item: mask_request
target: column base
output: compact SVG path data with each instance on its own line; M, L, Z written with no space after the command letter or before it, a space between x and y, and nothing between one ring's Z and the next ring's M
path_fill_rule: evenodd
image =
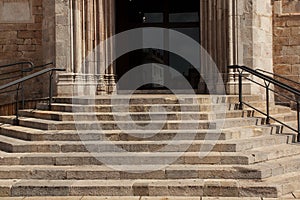
M69 96L98 95L102 95L111 94L116 91L115 76L113 75L104 75L82 74L68 73L66 74L59 74L58 78L57 91L57 95L60 96Z
M226 93L229 95L238 95L239 93L239 81L238 83L239 72L229 72L228 76L229 80L226 85ZM251 82L245 78L243 78L242 83L242 93L245 95L251 95L252 93L251 86ZM250 74L245 73L244 76L248 78L250 77Z
M233 82L228 82L226 87L226 91L228 95L238 95L239 93L239 83ZM248 83L243 83L243 84L242 88L243 87L242 91L244 92L241 92L245 95L251 95L251 85L248 81Z

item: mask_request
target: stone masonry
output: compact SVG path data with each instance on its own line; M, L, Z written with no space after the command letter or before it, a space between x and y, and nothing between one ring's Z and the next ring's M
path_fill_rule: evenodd
M8 22L0 20L0 63L10 63L14 62L27 60L37 62L41 62L42 54L42 31L43 13L42 0L31 0L27 1L31 7L32 20L27 22L19 22L17 18L16 21L8 21ZM7 14L15 15L15 10L12 9L11 12L7 11ZM0 3L3 3L3 0L1 0Z
M13 0L15 1L0 0L0 65L5 64L23 61L30 61L37 65L39 65L55 61L54 59L55 55L55 36L54 10L53 8L54 4L52 0ZM46 75L36 79L26 82L25 88L25 99L31 99L48 96L48 76ZM1 105L12 103L15 95L14 93L9 93L6 95L1 95ZM15 67L5 68L0 73L15 70L20 68L16 65ZM1 85L13 80L12 78L11 80L0 81Z
M293 1L283 0L281 1L274 1L274 10L273 25L274 23L273 40L274 44L273 48L274 56L273 55L274 63L274 72L294 81L300 82L300 19L300 1ZM277 99L280 101L289 104L290 102L285 99ZM300 85L294 84L281 80L286 83L291 84L300 89Z

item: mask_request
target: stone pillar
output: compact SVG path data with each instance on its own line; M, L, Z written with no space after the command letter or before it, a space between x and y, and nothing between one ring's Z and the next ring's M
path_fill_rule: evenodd
M114 34L114 28L115 24L114 19L114 0L70 0L68 1L69 19L69 27L68 25L69 34L65 34L64 37L69 39L65 42L69 42L70 50L69 63L66 67L68 73L63 73L59 75L58 84L58 95L65 95L90 94L95 93L104 94L111 93L114 89L114 67L112 66L105 69L106 64L111 57L114 49L113 47L98 47L101 42Z
M114 91L116 86L115 79L115 68L114 64L112 65L107 64L112 62L114 50L113 42L109 41L109 39L111 37L115 34L115 0L100 0L102 7L100 11L100 29L101 34L100 41L103 45L99 47L100 51L100 70L99 85L97 93L99 94L103 94L105 93L110 94ZM104 43L105 39L109 42Z
M199 93L207 92L205 88L205 84L209 88L209 92L214 92L218 93L218 86L214 83L219 82L215 79L217 78L216 73L221 73L222 78L226 83L227 77L227 71L226 67L228 64L229 51L228 50L228 35L229 31L227 26L229 18L229 0L201 0L200 3L200 15L201 23L200 21L201 39L201 43L202 47L207 51L217 66L218 71L212 71L213 68L207 64L204 64L204 66L201 66L201 76L208 76L209 83L204 83L202 79L200 79L199 89ZM205 63L211 63L209 62L204 62Z
M243 1L235 0L231 0L231 20L230 24L232 28L230 43L230 50L231 54L230 59L231 60L230 64L244 65L253 69L260 68L272 72L273 65L272 50L272 8L270 0L247 0ZM227 84L227 89L229 94L238 94L238 73L230 70L229 77L229 81ZM263 94L264 89L244 79L243 89L245 94ZM253 79L257 81L256 78Z

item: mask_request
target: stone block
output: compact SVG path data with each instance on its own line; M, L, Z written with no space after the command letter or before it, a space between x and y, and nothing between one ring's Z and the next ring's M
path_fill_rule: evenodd
M35 51L36 49L36 45L18 45L18 51Z
M300 26L298 27L292 27L291 30L291 35L294 36L299 36L300 34Z
M300 75L300 64L295 64L297 65L292 65L291 68L291 73L295 75Z
M286 27L287 23L287 22L286 18L277 18L279 17L275 18L273 23L274 25L274 27Z
M299 57L300 58L298 55L286 55L284 56L278 56L274 57L274 63L277 64L298 64L300 61Z
M27 26L27 24L1 24L0 22L0 31L15 31L26 30Z
M0 31L0 39L12 39L17 38L17 33L19 32L15 31Z
M32 6L42 6L43 2L43 0L32 0Z
M289 42L290 45L295 46L293 45L298 45L299 47L300 43L300 36L298 35L299 36L294 36L290 37Z
M291 74L292 70L292 65L286 64L276 64L274 67L274 73L278 74L283 75Z
M43 14L43 10L42 6L33 6L32 9L32 14L35 14L33 15L38 14Z
M300 25L300 21L297 19L293 19L295 20L288 20L287 22L287 26L292 27L299 27Z
M35 38L35 31L29 31L25 30L27 31L18 31L18 38L25 38L23 39L30 38Z
M27 24L27 26L26 30L30 30L28 31L33 30L42 30L42 23L36 23L34 24Z
M34 22L37 23L42 23L43 21L43 15L34 15Z
M3 52L10 51L17 51L18 50L18 46L16 45L3 45Z
M281 27L274 27L274 31L273 29L274 33L273 31L274 36L279 37L289 37L291 33L291 28Z

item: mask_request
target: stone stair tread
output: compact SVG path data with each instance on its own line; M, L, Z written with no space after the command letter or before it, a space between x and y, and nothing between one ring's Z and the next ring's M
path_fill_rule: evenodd
M69 130L80 129L88 129L89 126L99 129L110 129L115 128L116 125L125 125L127 131L130 127L130 131L133 128L128 126L133 125L137 123L141 125L145 124L146 125L150 124L159 126L164 125L158 129L167 128L165 125L174 127L168 127L169 130L176 129L178 125L182 127L178 127L186 129L187 125L192 125L187 129L196 129L201 127L203 129L219 129L231 127L242 126L246 126L258 124L258 126L261 122L261 119L256 117L252 118L233 119L218 119L213 121L209 120L167 120L163 121L161 120L157 120L147 121L149 120L134 122L136 121L127 122L129 121L86 121L82 120L76 121L59 121L42 119L34 118L20 117L19 119L20 125L29 127L38 128L45 130L54 130L58 129L60 130L65 129ZM7 121L4 123L13 123L13 119L12 115L7 117L0 117L1 120ZM140 129L143 130L142 126ZM101 127L97 126L101 125ZM113 126L115 127L108 127Z
M217 116L220 118L228 118L247 117L247 113L245 113L245 111L238 110L216 111L201 111L197 112L193 111L182 111L184 112L169 111L161 112L163 111L145 112L113 112L115 113L109 112L82 112L52 111L38 110L34 110L30 109L32 110L23 110L19 111L20 115L24 117L28 117L35 118L42 117L48 119L63 120L63 117L76 117L77 115L78 119L80 119L86 116L88 117L95 116L95 117L102 116L110 116L108 117L117 116L121 116L119 117L131 115L134 116L144 116L151 115L149 116L162 115L164 116L169 115L174 115L179 117L182 116L189 116L189 115L201 117L207 116L208 117L212 117Z
M123 137L125 133L127 135L128 131L116 130L101 130L103 131L95 130L44 130L22 126L17 126L6 124L0 127L2 134L11 137L13 137L25 140L36 141L42 141L46 140L53 141L76 141L84 139L87 140L98 140L105 136L109 137L114 136L120 137L120 141L121 140L127 139ZM189 130L190 129L182 130L160 130L159 134L157 134L157 131L149 130L130 130L130 133L136 135L136 137L143 136L156 141L161 139L162 137L166 139L172 139L175 135L179 134L183 134L188 139L195 134L197 139L215 140L217 136L221 140L226 140L236 138L251 138L263 135L269 135L273 132L270 127L265 125L259 126L251 125L253 126L235 127L226 128L218 130L210 129L203 130L205 129ZM157 138L152 138L153 135L157 136Z
M299 180L300 180L300 176L299 171L295 172L285 173L277 176L266 178L263 182L269 185L277 185L282 196L283 195L300 189Z
M261 147L252 149L246 152L246 153L258 156L255 160L260 161L260 159L265 160L273 160L285 157L289 157L300 154L300 143L294 143L292 144L277 144L279 145Z
M53 103L52 106L52 110L58 110L64 112L95 112L97 108L98 109L103 109L107 111L105 112L111 111L112 106L113 107L117 109L114 111L118 111L118 110L122 111L126 108L135 108L132 112L140 113L138 112L143 111L145 110L139 110L141 109L136 110L136 108L158 108L162 107L167 108L171 108L173 107L178 109L179 107L182 111L190 111L189 109L193 108L192 112L193 111L221 111L225 112L231 110L237 110L237 104L226 104L222 103L214 104L207 103L195 104L161 104L139 104L125 105L128 107L124 107L124 105L111 105L95 104L94 105L88 104L73 104L57 103ZM37 106L38 109L43 110L48 110L48 104L44 103L39 103Z
M224 112L201 111L200 112L192 111L184 111L180 112L172 111L164 111L138 112L113 112L115 113L107 112L70 112L54 111L36 110L29 109L27 110L20 110L21 113L25 112L32 113L50 114L65 115L78 115L82 114L87 115L121 115L136 114L134 115L141 114L216 114L221 114ZM244 111L236 110L229 110L225 112L227 113L228 112L242 112Z
M197 123L202 122L207 123L205 122L212 123L226 121L236 121L239 119L232 119L228 118L230 119L225 119L209 120L168 120L162 121L164 120L152 120L142 121L138 121L138 123L147 123L147 124L151 122L159 123L164 122L173 122L171 123L180 122L188 122ZM61 124L75 122L73 121L59 121L43 119L27 117L20 117L19 120L22 121L28 121L44 123L53 124ZM102 121L81 121L79 122L86 123L93 123L97 122L100 123L116 123L116 122L108 121L104 121L100 120ZM252 117L250 118L243 118L238 120L257 120L261 119L258 117ZM4 119L8 119L10 120L14 119L14 116L1 116L0 118ZM121 121L117 121L118 124L119 123L137 123L135 122Z
M125 152L106 152L100 153L80 152L71 152L67 153L57 152L59 153L53 152L55 153L48 152L44 153L44 152L41 153L36 152L32 153L9 153L5 154L5 157L50 157L48 158L55 157L61 158L64 157L93 157L93 156L97 157L106 156L121 157L127 156L129 155ZM133 156L141 156L139 157L148 156L157 156L155 157L164 156L178 156L176 155L190 156L199 157L199 152L135 152L130 154ZM242 152L209 152L208 156L246 156L248 155Z
M278 185L270 185L266 186L261 183L253 181L239 180L203 180L196 179L180 180L112 180L68 180L20 180L14 180L14 184L9 180L2 182L7 184L14 196L18 196L26 194L30 194L34 196L44 195L45 193L54 195L63 196L68 195L73 196L80 195L82 190L83 189L88 189L96 194L100 195L107 194L105 195L113 194L118 190L119 195L128 196L141 196L138 188L143 187L149 192L149 196L167 195L176 196L181 196L183 191L190 191L190 187L194 189L190 196L200 196L201 194L204 196L218 196L222 194L218 193L212 194L211 187L216 187L227 188L231 188L231 192L228 192L227 195L232 195L247 196L251 195L251 190L255 190L259 193L261 193L270 197L276 197L277 195ZM259 187L264 187L260 191ZM250 189L250 193L243 193L249 191ZM33 189L30 192L29 188ZM38 188L42 191L37 190Z
M237 164L221 165L199 164L198 165L184 164L177 164L166 166L167 170L184 169L204 169L221 170L235 168L251 169L252 170L268 169L287 166L291 166L293 163L300 162L300 155L292 155L294 156L285 157L274 160L270 160L260 163L255 163L246 166ZM77 170L109 170L114 171L114 165L104 166L106 165L93 165L71 166L64 166L46 165L42 165L36 164L38 165L8 165L10 166L4 165L0 166L0 171L4 170L6 171L24 169L28 170L37 169L56 169ZM121 165L129 169L134 169L135 165ZM35 155L23 154L17 153L16 156L33 156ZM44 153L40 153L36 156L48 155ZM12 156L4 152L2 153L9 157ZM75 157L74 153L64 154L66 155L73 154ZM86 154L90 154L88 153L80 153L81 155ZM52 152L51 157L55 156ZM300 170L300 165L299 168Z
M69 153L10 153L2 155L1 159L3 160L2 166L7 162L14 164L14 163L22 165L26 164L33 165L40 164L63 165L81 165L94 164L96 163L102 165L101 159L105 159L106 163L111 165L126 164L136 164L147 167L150 165L164 164L164 162L170 163L170 158L172 164L233 164L245 164L253 163L254 159L249 155L240 152L236 153L228 152L201 152L201 154L198 152L155 152L157 153L149 152L134 152L129 153L119 152L90 153L86 152L80 152L76 153L73 152ZM144 163L141 165L139 164Z
M138 104L129 104L128 106L126 103L125 106L131 107L129 106L133 106L154 107L160 106L158 107L171 106L191 106L195 107L204 106L209 106L211 107L216 106L220 106L226 108L227 108L228 105L224 103L212 103L214 104L208 103L201 103L200 105L196 104L188 103L171 103L165 104L167 103L157 104L152 104L148 103L144 104L140 103ZM79 107L83 107L81 106L90 107L124 107L124 105L124 104L114 104L115 105L108 104L110 105L103 104L105 105L99 104L78 104L60 103L53 103L50 105L55 106L60 106ZM41 105L49 105L46 103L38 103ZM231 103L234 104L236 103Z
M218 141L210 140L176 140L168 141L170 140L152 141L147 141L149 140L141 141L113 141L109 140L89 141L84 141L84 144L97 144L101 145L106 144L114 144L118 145L125 144L133 144L131 145L138 144L145 144L152 145L150 144L165 145L172 144L176 145L185 144L203 144L214 145L219 144L238 145L242 145L248 142L253 142L260 141L266 139L274 139L274 136L270 135L271 136L260 136L256 138L251 138L226 140L222 141L216 140ZM70 145L83 144L83 142L81 141L28 141L10 137L0 135L0 141L3 142L8 143L12 145L47 145ZM285 138L285 136L283 135L279 135L275 137L280 137Z

